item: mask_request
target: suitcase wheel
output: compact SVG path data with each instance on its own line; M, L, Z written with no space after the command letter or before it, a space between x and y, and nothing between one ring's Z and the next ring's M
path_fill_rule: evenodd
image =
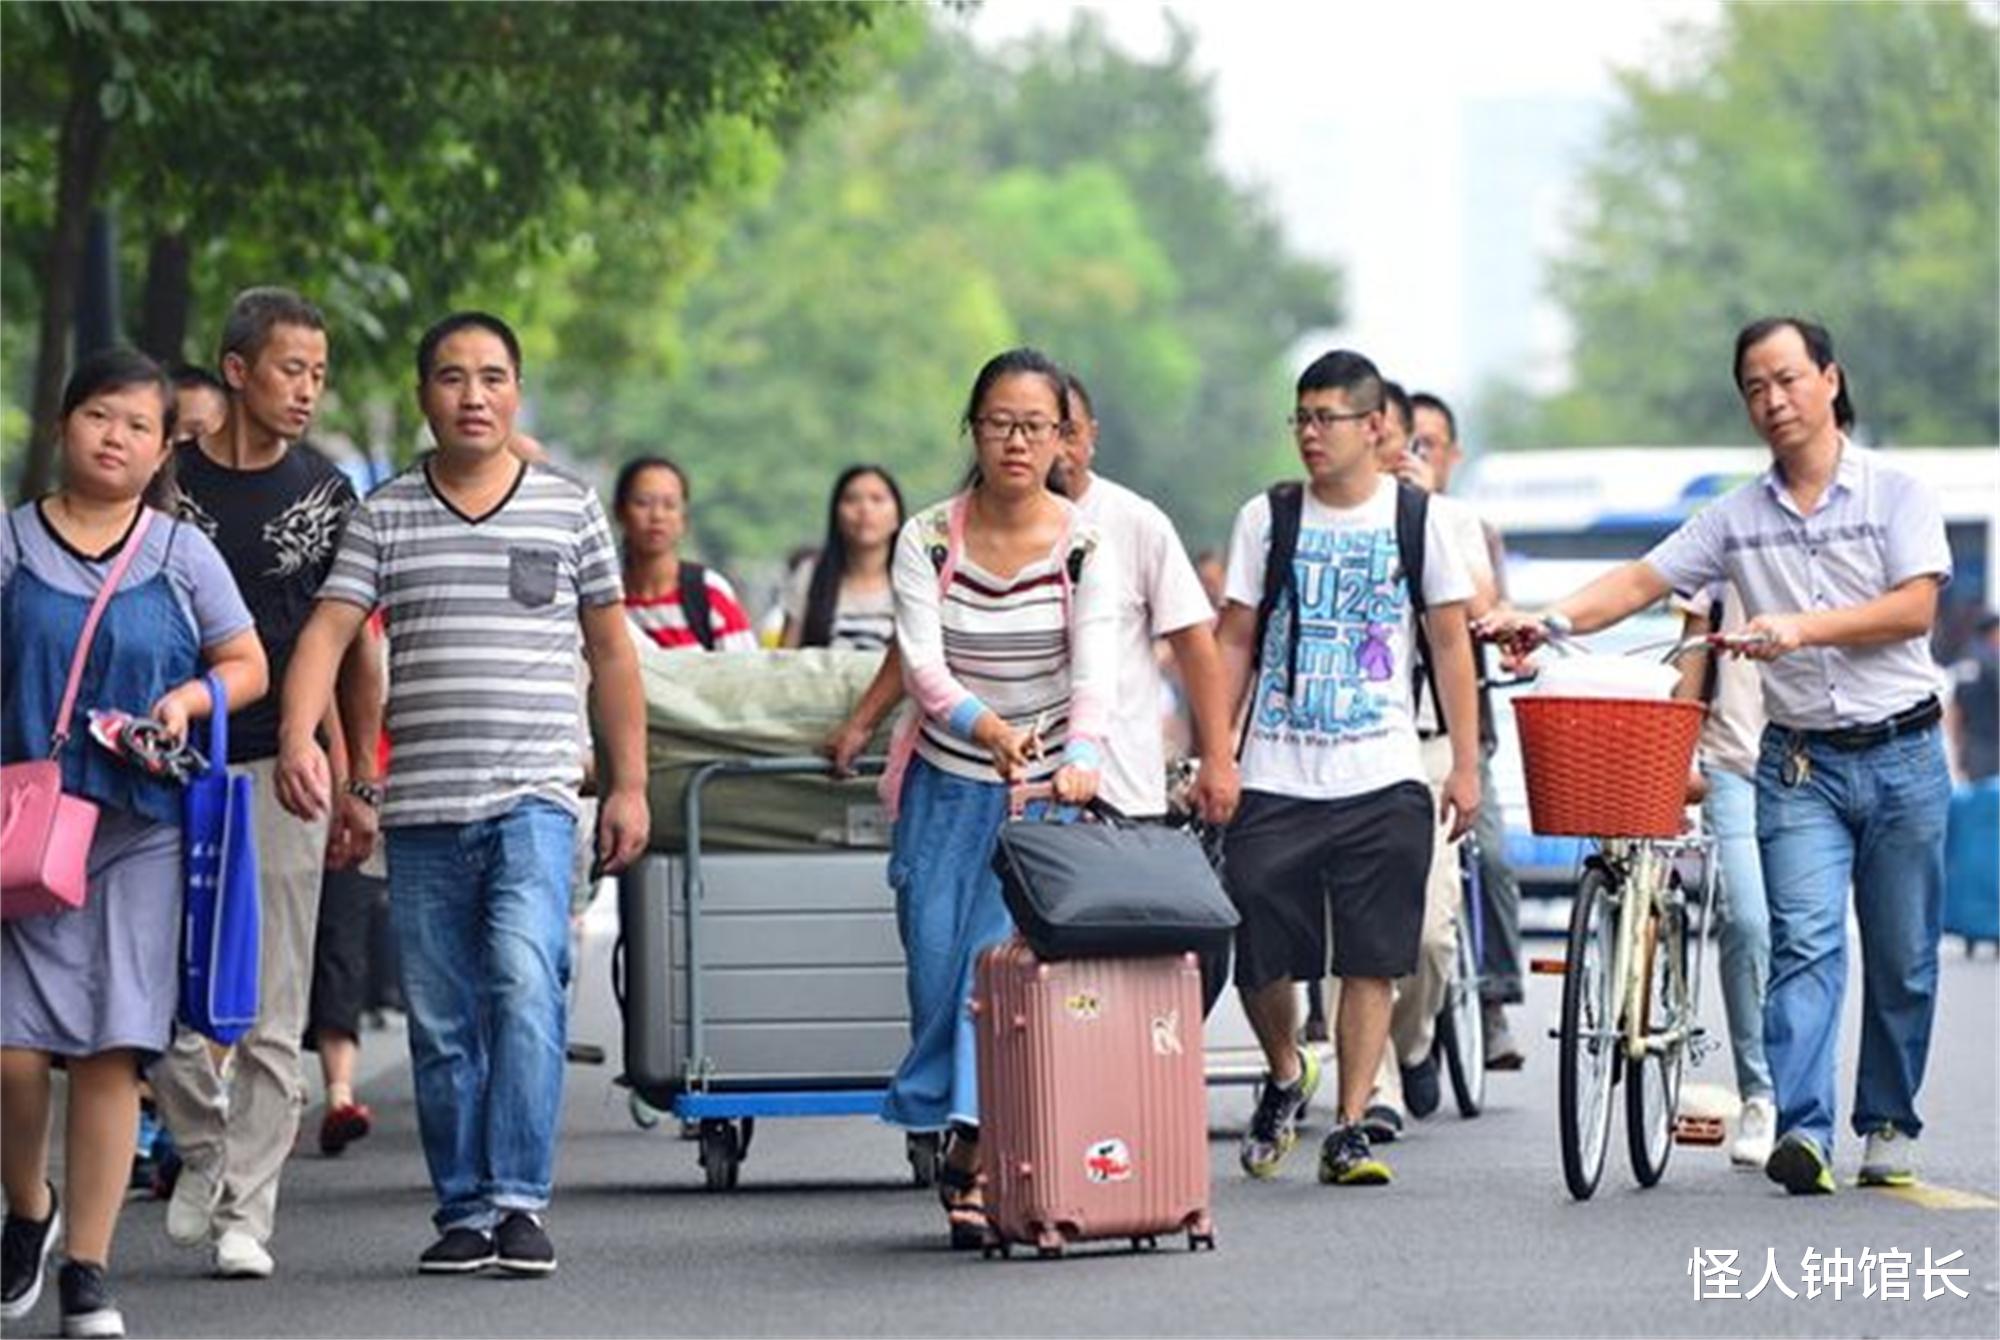
M1159 1246L1158 1238L1153 1235L1138 1235L1131 1238L1131 1244L1135 1252L1149 1252L1156 1251Z
M1010 1258L1012 1248L1010 1243L1004 1239L990 1238L982 1247L982 1258L988 1260L998 1257L1003 1259Z
M628 1094L628 1111L635 1125L641 1130L652 1130L659 1126L663 1114L649 1104L634 1090Z
M1205 1249L1211 1251L1216 1250L1216 1242L1213 1232L1201 1232L1189 1231L1188 1236L1188 1245L1191 1252Z
M705 1174L707 1188L712 1191L732 1190L737 1185L742 1158L747 1146L747 1140L740 1140L736 1128L731 1122L721 1119L704 1119L699 1126L699 1162Z
M1064 1247L1059 1243L1052 1245L1040 1245L1037 1249L1038 1257L1044 1259L1054 1259L1061 1258L1064 1254Z

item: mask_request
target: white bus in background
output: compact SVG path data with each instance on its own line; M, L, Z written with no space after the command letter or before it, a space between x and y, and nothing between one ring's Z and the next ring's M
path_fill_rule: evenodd
M1701 506L1764 472L1770 460L1762 447L1608 447L1496 452L1474 458L1454 492L1471 501L1504 538L1506 588L1511 602L1527 609L1555 600L1624 560L1640 557ZM2000 582L2000 448L1883 448L1884 455L1930 482L1940 497L1954 564L1953 579L1943 592L1934 651L1942 665L1958 658L1980 613L1995 608ZM1494 695L1499 748L1494 761L1495 784L1506 825L1508 858L1525 885L1567 884L1573 875L1580 841L1537 838L1529 830L1509 693ZM1611 651L1673 637L1679 623L1662 605L1593 640L1593 645Z

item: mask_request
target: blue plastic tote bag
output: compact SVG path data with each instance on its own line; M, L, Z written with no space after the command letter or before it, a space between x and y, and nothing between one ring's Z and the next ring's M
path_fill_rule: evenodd
M253 780L227 772L228 724L225 690L219 678L211 672L206 681L215 705L211 717L207 772L188 783L184 799L184 915L179 1018L184 1025L224 1045L236 1042L252 1027L258 1011L260 935L259 884L253 825Z

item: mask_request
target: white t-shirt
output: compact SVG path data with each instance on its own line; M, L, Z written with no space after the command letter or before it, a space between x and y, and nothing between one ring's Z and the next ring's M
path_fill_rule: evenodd
M1702 761L1745 778L1754 778L1766 719L1758 662L1713 650L1714 694L1700 739ZM1709 620L1716 600L1722 600L1723 617L1719 632L1738 634L1748 625L1742 598L1732 585L1721 583L1691 597L1673 596L1672 605L1682 614Z
M1395 536L1396 480L1384 476L1369 501L1350 510L1327 507L1306 490L1294 573L1302 621L1294 694L1285 694L1291 611L1282 606L1274 614L1258 658L1242 772L1245 788L1300 798L1335 799L1376 792L1401 782L1426 780L1411 705L1412 615ZM1232 533L1225 585L1226 599L1254 608L1261 602L1270 535L1270 503L1261 493L1240 509ZM1430 510L1426 526L1424 596L1430 607L1466 601L1473 583L1437 509Z
M894 637L894 596L892 583L886 581L875 591L853 592L844 584L838 592L828 646L873 651L883 651ZM779 618L789 617L801 630L805 624L811 586L818 559L801 563L788 580L783 596Z
M1474 508L1465 501L1432 492L1429 498L1429 514L1444 530L1475 589L1480 583L1493 584L1493 570L1482 520ZM1434 697L1426 686L1418 706L1417 721L1420 732L1428 736L1440 730L1440 715ZM1426 568L1429 563L1427 541Z
M1117 561L1115 682L1100 789L1105 801L1130 816L1156 816L1166 811L1163 711L1165 685L1153 648L1154 640L1212 620L1215 614L1170 519L1156 505L1115 482L1096 475L1078 506L1083 518L1097 527Z

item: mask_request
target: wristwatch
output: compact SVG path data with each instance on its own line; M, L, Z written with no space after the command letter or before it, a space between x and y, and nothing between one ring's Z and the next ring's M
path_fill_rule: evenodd
M384 789L380 784L359 779L350 779L345 783L345 793L361 800L372 809L380 810L384 797Z

